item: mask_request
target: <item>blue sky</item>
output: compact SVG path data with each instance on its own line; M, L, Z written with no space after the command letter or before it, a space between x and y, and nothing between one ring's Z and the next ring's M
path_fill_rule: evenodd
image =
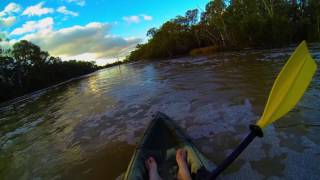
M21 39L26 39L35 43L55 56L59 56L66 60L75 58L89 60L95 60L100 64L113 61L116 57L122 57L126 55L134 48L137 43L141 43L146 41L146 31L152 27L158 27L165 22L173 18L177 15L183 15L187 10L197 8L203 9L209 0L161 0L156 1L144 0L124 0L120 1L102 0L93 1L85 0L49 0L45 1L27 0L13 1L5 0L1 0L0 5L0 31L5 32L10 40L11 44Z

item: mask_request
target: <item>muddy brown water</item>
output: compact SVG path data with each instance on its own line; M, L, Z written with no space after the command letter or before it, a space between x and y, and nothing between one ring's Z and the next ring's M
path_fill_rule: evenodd
M0 108L0 179L117 179L126 169L136 144L156 111L162 111L174 119L186 132L200 149L213 163L217 164L224 159L248 132L248 125L255 122L261 115L274 79L294 48L266 50L249 50L234 52L220 53L209 57L181 58L152 62L138 62L105 69L71 82L34 93L6 104ZM318 71L306 93L297 106L284 118L264 130L265 138L256 139L220 178L225 179L320 179L320 76ZM311 46L312 53L319 65L320 57L320 46L316 44Z

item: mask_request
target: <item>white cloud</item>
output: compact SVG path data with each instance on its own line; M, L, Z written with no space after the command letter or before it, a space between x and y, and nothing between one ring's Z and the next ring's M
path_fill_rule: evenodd
M13 13L17 13L19 12L21 8L19 7L21 6L15 3L9 3L4 9L4 10L0 12L0 17L13 14Z
M140 17L141 18L146 21L151 21L153 19L152 16L151 16L144 14L140 14L142 15L137 16L139 15L128 16L124 16L122 19L129 24L133 23L137 23L141 22L141 21Z
M67 15L76 16L78 16L78 13L68 10L67 9L65 6L60 6L57 10L57 12Z
M139 23L140 21L140 20L139 16L132 15L134 16L125 16L124 15L123 20L130 24L131 23Z
M43 49L50 52L51 55L63 57L65 59L68 57L87 57L83 54L89 55L93 58L89 59L91 60L108 59L113 58L116 56L124 56L128 54L131 50L135 48L136 44L141 42L141 39L137 38L125 38L117 36L110 34L110 30L111 26L109 24L105 23L92 22L84 26L77 25L72 27L66 28L61 29L56 31L52 30L46 31L40 31L33 33L27 35L21 38L28 40L38 45Z
M2 17L0 20L0 24L3 24L5 26L10 26L16 21L16 17L14 16L11 16L7 17Z
M13 30L10 34L11 35L21 35L27 33L41 31L47 31L52 29L54 22L52 18L51 17L47 17L47 18L42 19L38 21L28 21L20 27Z
M23 12L22 15L33 16L40 16L46 14L55 12L54 11L54 9L50 8L43 7L43 6L45 2L41 2L37 4L32 6L27 7Z
M20 5L19 5L15 3L9 3L0 13L0 25L2 25L6 27L8 27L12 25L16 20L16 18L13 14L17 13L21 10Z
M85 0L65 0L66 2L71 3L75 3L80 6L84 6L86 4Z
M80 54L75 56L60 56L61 59L66 61L67 60L78 60L89 61L93 61L93 60L95 61L97 65L103 65L113 63L119 60L116 58L98 58L97 60L95 53L82 53L84 54ZM121 60L123 60L122 58Z
M153 17L148 15L142 14L141 16L144 20L149 21L150 21L154 18Z

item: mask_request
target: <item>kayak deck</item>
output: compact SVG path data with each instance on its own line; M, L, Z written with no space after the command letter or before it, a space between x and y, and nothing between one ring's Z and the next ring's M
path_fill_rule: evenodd
M189 137L186 136L183 132L169 117L162 113L158 112L154 117L149 126L145 132L143 137L137 147L131 160L124 178L125 180L148 179L148 173L145 167L145 161L150 155L156 159L158 166L158 171L160 175L163 179L176 179L176 176L178 168L176 161L175 154L177 149L182 148L186 150L188 155L187 159L188 159L189 168L192 175L195 178L199 172L201 170L211 171L214 167L197 149L193 144Z

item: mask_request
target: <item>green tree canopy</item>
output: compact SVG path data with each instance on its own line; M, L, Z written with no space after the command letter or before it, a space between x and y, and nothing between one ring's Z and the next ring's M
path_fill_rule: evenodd
M314 42L320 40L320 0L228 0L212 0L206 5L205 10L201 13L199 22L199 11L196 9L187 11L184 16L180 15L173 19L163 24L159 29L153 28L146 33L150 38L146 44L137 46L136 50L132 52L128 58L130 60L151 59L172 57L186 54L195 48L211 46L216 47L221 50L238 49L249 47L267 48L278 47L306 40Z

